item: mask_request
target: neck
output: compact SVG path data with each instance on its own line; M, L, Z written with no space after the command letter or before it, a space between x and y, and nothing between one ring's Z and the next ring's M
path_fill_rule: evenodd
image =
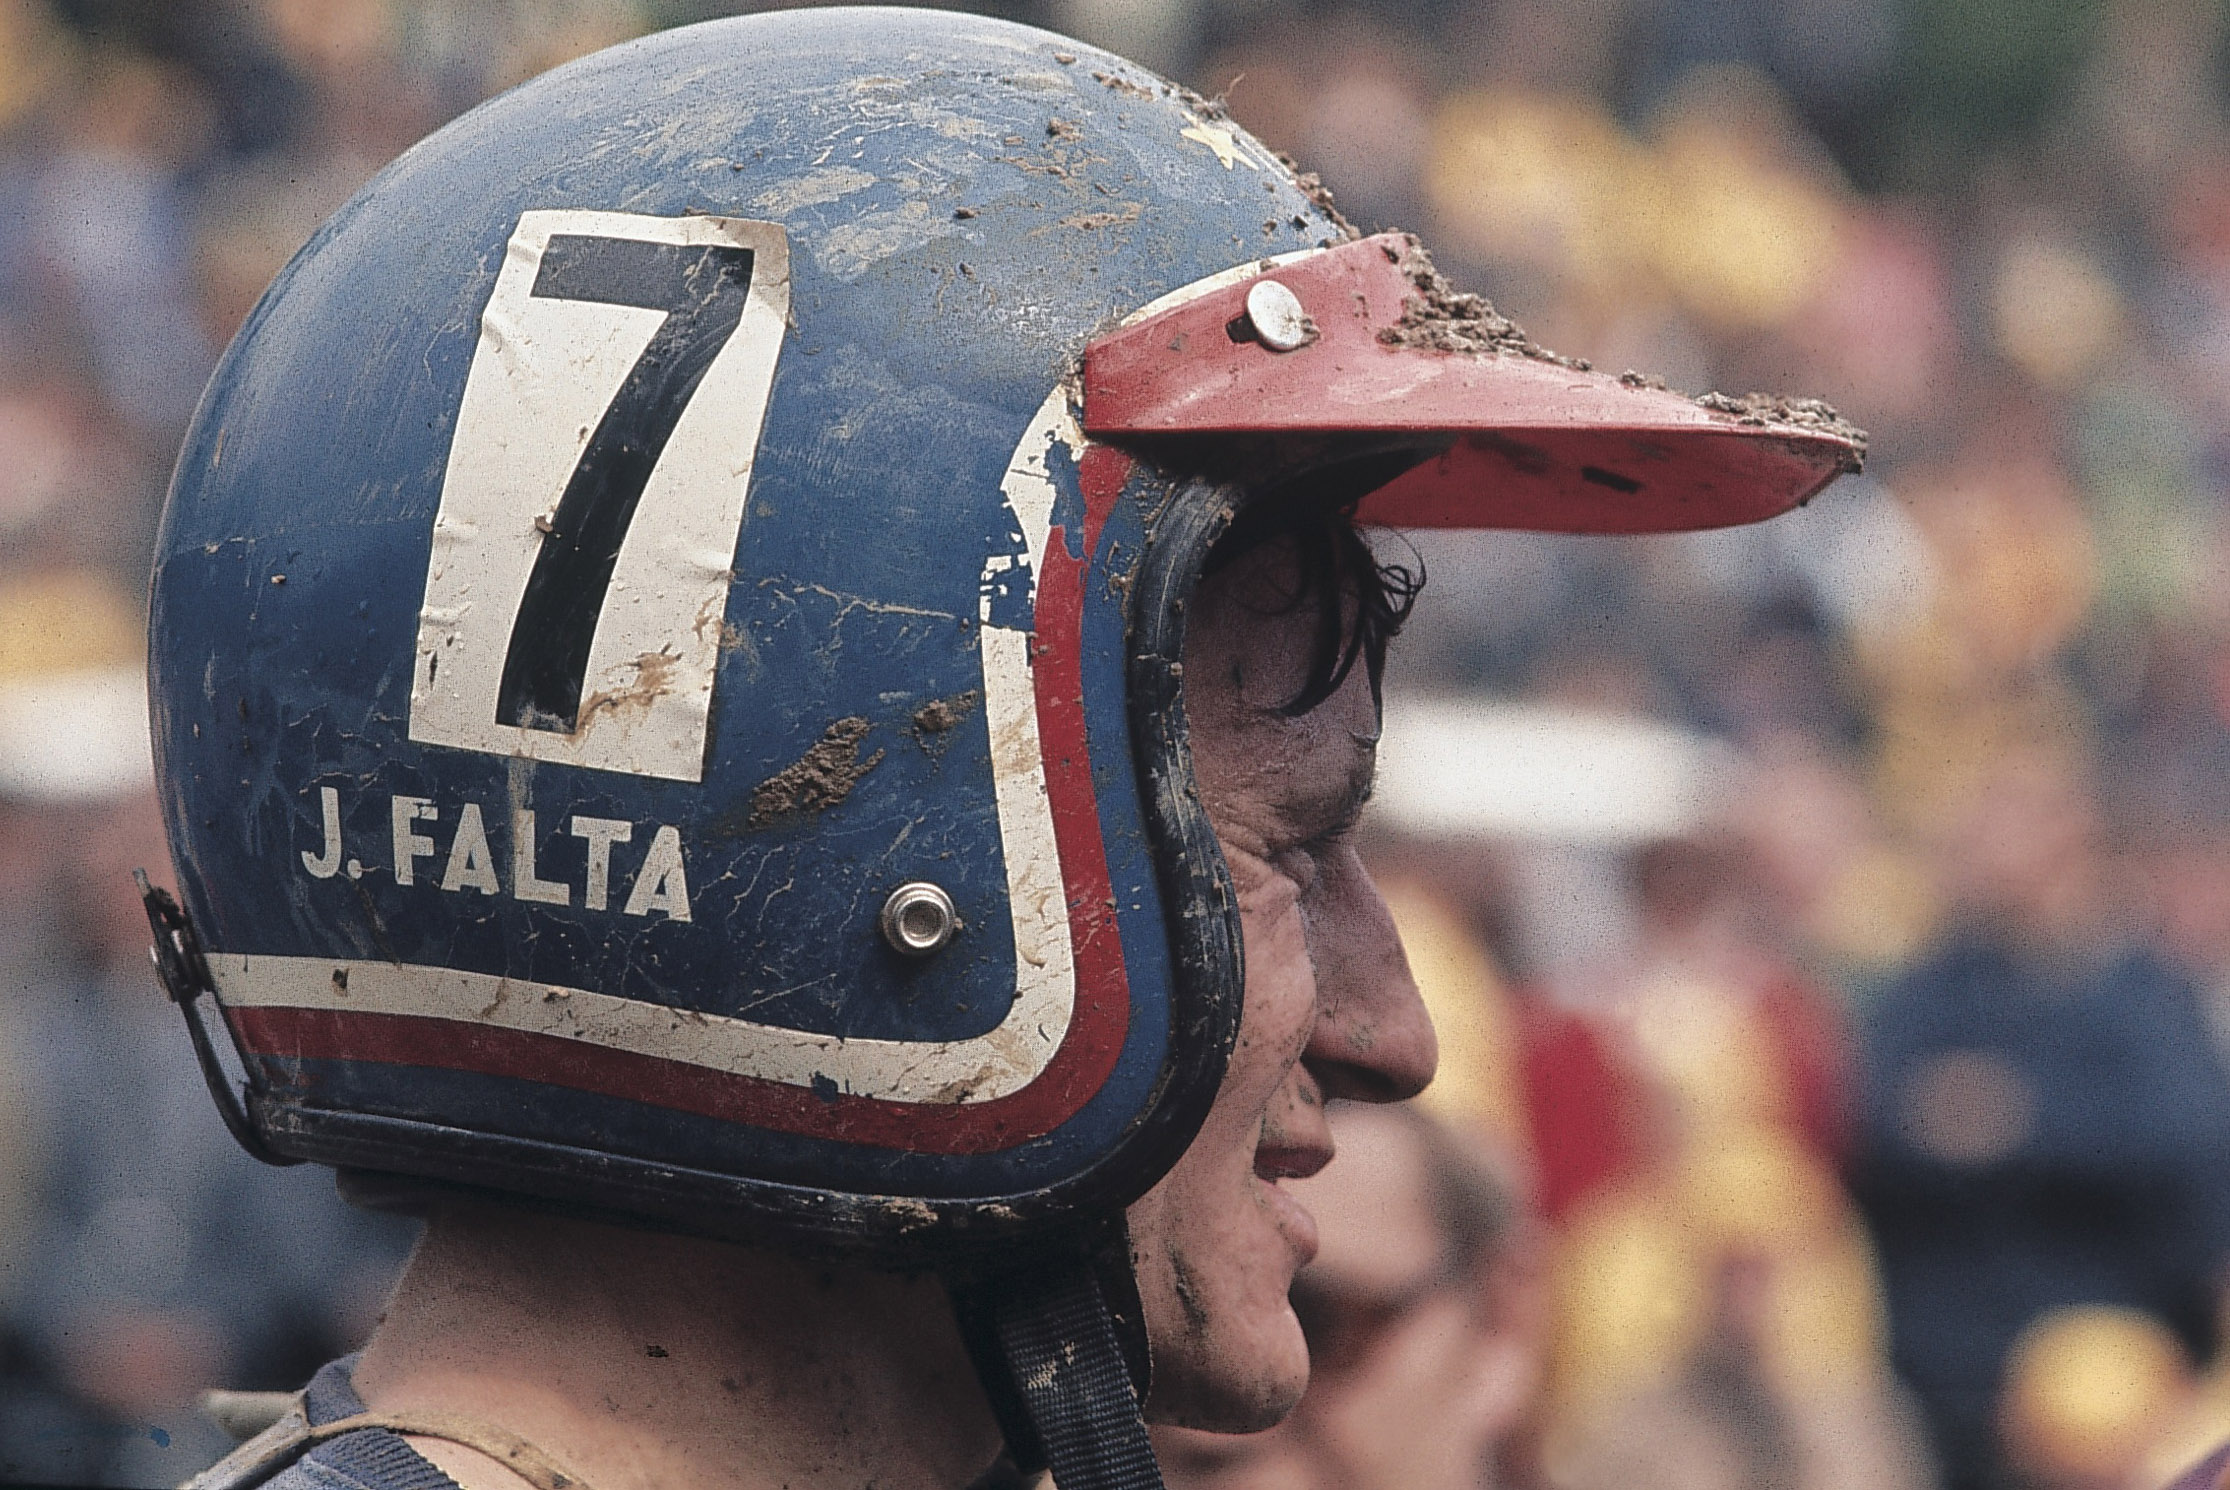
M371 1411L439 1410L482 1419L528 1440L595 1490L693 1490L697 1487L959 1487L974 1479L997 1455L999 1437L937 1280L806 1262L739 1246L477 1207L434 1217L353 1377ZM476 1451L416 1437L411 1442L469 1490L515 1490L522 1482Z

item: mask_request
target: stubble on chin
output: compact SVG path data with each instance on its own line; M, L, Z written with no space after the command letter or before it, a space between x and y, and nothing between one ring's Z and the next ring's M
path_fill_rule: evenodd
M1250 1313L1251 1298L1224 1298L1207 1268L1193 1258L1180 1240L1133 1252L1153 1346L1155 1371L1147 1411L1149 1421L1222 1433L1252 1433L1275 1425L1294 1407L1306 1385L1305 1364L1296 1372L1280 1368L1281 1351L1259 1348L1256 1326L1276 1327L1275 1321L1239 1317ZM1262 1266L1285 1272L1285 1258L1265 1258Z

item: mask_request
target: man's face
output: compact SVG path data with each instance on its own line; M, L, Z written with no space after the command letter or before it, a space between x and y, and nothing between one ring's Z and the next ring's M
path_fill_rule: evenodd
M1317 1250L1315 1222L1280 1182L1316 1173L1334 1152L1323 1104L1332 1096L1384 1101L1416 1093L1432 1076L1436 1041L1386 909L1349 840L1370 783L1379 718L1364 667L1357 666L1337 693L1306 715L1288 719L1279 709L1300 690L1317 631L1316 606L1291 606L1293 549L1272 543L1208 579L1195 598L1184 662L1192 747L1201 793L1237 889L1245 956L1244 1012L1229 1068L1202 1130L1173 1170L1128 1213L1156 1370L1149 1410L1157 1419L1228 1431L1257 1431L1288 1412L1308 1382L1308 1351L1286 1296L1294 1274Z
M1322 1248L1295 1291L1306 1300L1313 1373L1305 1399L1285 1422L1268 1433L1238 1436L1158 1429L1154 1440L1172 1490L1465 1490L1478 1485L1498 1439L1508 1432L1530 1399L1539 1363L1534 1338L1504 1301L1517 1259L1504 1245L1459 1268L1432 1200L1433 1185L1417 1127L1386 1110L1341 1106L1332 1114L1342 1159L1325 1174L1295 1186L1321 1223Z

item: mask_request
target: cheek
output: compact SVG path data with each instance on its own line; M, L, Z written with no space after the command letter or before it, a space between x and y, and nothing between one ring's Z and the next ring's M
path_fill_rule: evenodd
M1253 1178L1256 1147L1266 1123L1274 1121L1286 1104L1285 1091L1307 1045L1314 1022L1315 994L1303 909L1292 881L1244 860L1234 864L1245 958L1245 984L1240 1028L1227 1069L1205 1124L1170 1178L1181 1184L1213 1185L1234 1195L1245 1192Z
M1205 1124L1177 1165L1129 1214L1134 1255L1156 1357L1155 1412L1165 1420L1246 1432L1269 1425L1297 1398L1306 1380L1306 1351L1284 1298L1298 1257L1255 1170L1262 1135L1292 1122L1293 1078L1313 1025L1314 992L1300 907L1292 882L1243 862L1235 865L1247 964L1245 1003L1237 1045Z
M1252 895L1242 890L1238 900L1245 960L1244 999L1239 1042L1226 1082L1264 1093L1282 1082L1306 1046L1316 1013L1316 980L1304 906L1291 881L1278 877L1274 886Z

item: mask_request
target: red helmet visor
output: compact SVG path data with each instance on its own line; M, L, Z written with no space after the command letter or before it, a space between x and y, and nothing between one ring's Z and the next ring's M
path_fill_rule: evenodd
M1436 296L1430 269L1405 235L1386 234L1295 257L1128 324L1090 343L1084 360L1083 429L1098 439L1206 435L1402 437L1449 442L1443 451L1363 499L1358 515L1363 522L1395 526L1619 533L1682 531L1756 522L1788 511L1861 462L1864 436L1817 403L1689 397L1641 382L1588 371L1527 346L1515 330L1469 297Z

